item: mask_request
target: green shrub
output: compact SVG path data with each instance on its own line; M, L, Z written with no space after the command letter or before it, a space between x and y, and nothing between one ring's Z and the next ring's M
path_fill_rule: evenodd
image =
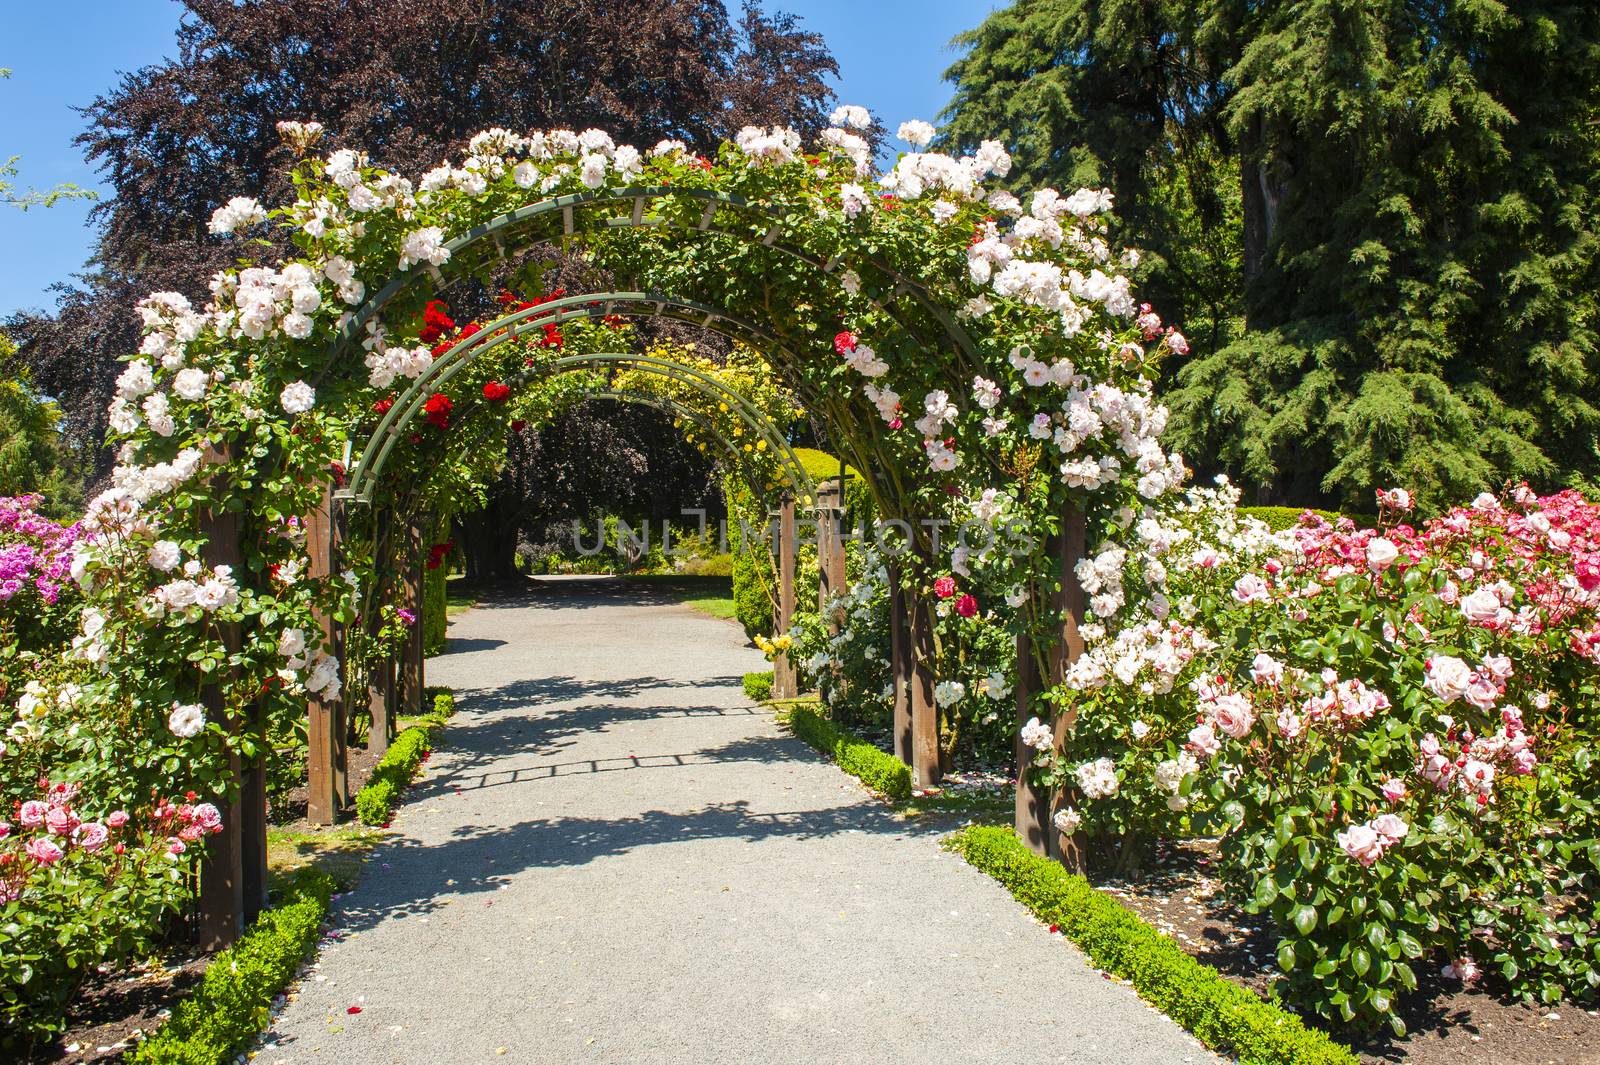
M1342 517L1350 517L1358 526L1365 527L1371 526L1374 520L1371 515L1348 514L1332 511L1301 507L1275 506L1238 507L1239 514L1258 519L1275 531L1281 531L1293 528L1299 524L1301 516L1308 510L1334 524Z
M841 769L858 778L870 789L894 801L903 801L910 798L912 789L912 769L899 759L840 729L813 707L796 705L789 712L788 725L796 736L823 753L832 755Z
M388 823L394 806L405 788L415 776L424 756L431 748L432 734L454 713L454 694L447 689L429 686L425 692L432 697L431 710L422 716L417 723L402 730L374 769L371 776L356 798L357 817L364 824L378 828Z
M1114 899L1094 890L1085 879L1068 873L1059 863L1030 852L1009 828L973 826L956 833L945 842L971 864L998 880L1039 919L1054 925L1088 955L1097 967L1129 981L1140 995L1215 1050L1236 1056L1243 1065L1356 1065L1356 1055L1320 1031L1306 1028L1299 1018L1201 964Z
M240 941L213 957L198 988L176 1007L168 1021L147 1040L130 1051L125 1059L131 1065L216 1065L233 1060L270 1021L270 1001L294 976L314 944L336 884L326 874L310 869L301 871L282 892L278 905L264 912Z
M743 674L743 688L746 695L753 700L758 701L770 700L774 679L772 670L762 672L754 672Z

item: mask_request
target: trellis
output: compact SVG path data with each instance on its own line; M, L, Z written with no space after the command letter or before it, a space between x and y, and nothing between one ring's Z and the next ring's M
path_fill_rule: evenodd
M314 576L335 573L348 505L382 505L380 476L391 454L429 395L485 353L532 329L583 318L623 315L675 318L730 337L772 356L779 367L799 361L787 338L726 309L672 294L635 289L574 294L507 314L453 345L399 395L361 448L353 450L347 485L326 487L321 506L306 518ZM533 244L619 228L659 229L759 245L835 277L844 261L842 254L819 254L788 235L783 210L720 191L670 186L644 186L561 196L519 208L447 241L449 276L475 276ZM906 568L896 565L891 600L894 747L924 788L937 785L942 777L935 686L932 602L908 582ZM373 743L387 743L397 704L419 711L423 683L420 627L396 662L371 663L377 682L369 692L311 697L310 819L332 824L348 801L343 743L353 700L365 699L374 713ZM264 885L264 823L243 808L254 803L260 766L240 766L244 796L227 811L227 830L207 862L202 909L210 943L225 943L260 907ZM865 299L925 349L942 353L958 377L982 369L975 343L945 307L944 298L863 248L854 248L849 263L878 279L863 290ZM1033 698L1061 676L1083 646L1077 634L1085 606L1072 569L1084 549L1084 514L1076 508L1064 514L1049 549L1060 575L1054 587L1033 589L1063 620L1042 667L1033 641L1019 636L1016 702L1019 722L1034 713ZM819 603L844 588L841 484L819 490L796 462L789 472L806 505L815 507L819 538ZM397 275L350 316L321 373L333 373L386 306L400 298L441 291L452 279L437 266ZM892 478L877 426L857 427L847 410L803 389L801 397L836 434L834 447L858 469ZM1038 850L1063 851L1045 795L1023 778L1018 784L1015 817L1019 832ZM780 623L786 626L794 609L795 497L787 492L778 506ZM422 526L415 516L396 517L405 524L408 546L401 586L404 604L420 614ZM545 372L612 366L652 368L648 356L611 353L567 357L518 377L521 384ZM894 518L897 496L877 475L866 480L883 513ZM775 664L775 691L780 697L795 694L794 668L782 659ZM230 530L220 517L205 530L225 558ZM323 617L325 641L337 651L343 636L333 618ZM699 388L704 378L680 366L670 371L679 382ZM627 214L586 218L624 204ZM755 424L751 428L777 447L768 427ZM915 320L918 314L932 320L932 332ZM1032 760L1019 742L1019 765Z

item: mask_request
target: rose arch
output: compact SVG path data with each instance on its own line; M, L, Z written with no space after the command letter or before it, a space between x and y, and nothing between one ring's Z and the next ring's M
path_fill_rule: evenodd
M273 737L310 715L313 794L337 797L339 723L393 659L380 608L416 576L429 507L480 485L517 390L577 373L599 373L581 388L667 406L715 435L718 420L680 396L611 388L609 374L653 370L743 418L769 463L787 464L785 440L761 416L683 365L657 366L633 344L630 324L656 318L690 323L758 354L838 454L862 474L878 518L895 529L895 747L926 785L939 779L934 581L953 567L954 523L1006 530L977 551L988 571L1008 576L1011 593L982 607L1006 619L1017 637L1019 718L1055 719L1057 738L1070 730L1071 710L1038 699L1080 651L1087 596L1075 571L1088 543L1111 537L1185 474L1157 442L1166 414L1150 396L1158 362L1183 341L1134 299L1126 272L1137 260L1107 245L1107 193L1036 191L1023 200L997 186L1011 160L994 141L961 158L922 150L932 131L920 122L901 127L911 146L886 173L875 173L862 109L846 107L809 151L791 130L749 128L705 158L670 140L642 152L595 130L478 134L463 159L409 181L348 148L322 154L315 122L279 127L298 154L293 201L269 207L240 196L217 210L210 226L247 248L256 227L279 226L297 248L291 259L219 273L206 307L160 292L139 303L147 338L120 379L111 422L123 441L115 488L96 501L88 519L99 535L77 564L93 602L76 653L98 665L95 697L120 708L128 728L91 740L128 767L129 795L174 782L221 799L228 827L206 854L201 901L210 938L224 943L263 902L262 756ZM1034 846L1060 848L1044 795L1025 782L1018 788L1018 826ZM557 245L595 280L576 291L550 292L537 263L538 248ZM441 310L452 298L510 288L497 315L460 329ZM788 478L804 503L815 493L802 474Z

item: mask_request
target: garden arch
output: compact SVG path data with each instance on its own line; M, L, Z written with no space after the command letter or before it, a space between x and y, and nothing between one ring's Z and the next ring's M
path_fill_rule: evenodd
M984 562L1016 587L989 607L1018 637L1018 716L1063 716L1034 699L1076 653L1084 595L1073 573L1091 522L1108 529L1130 505L1165 492L1181 478L1181 463L1161 452L1150 380L1163 351L1158 320L1140 310L1105 238L1108 195L1040 190L1025 203L987 179L1004 176L1010 160L994 141L960 159L913 149L876 176L857 109L843 108L810 155L792 131L749 127L707 159L669 141L644 154L601 133L487 131L473 138L462 166L443 165L414 184L348 149L314 156L320 126L290 122L279 127L299 155L292 201L271 212L242 196L216 211L213 232L234 233L277 219L299 251L289 262L220 273L203 312L164 292L140 303L147 338L112 407L113 428L128 442L119 479L140 506L159 495L167 508L159 520L127 525L131 539L167 535L241 591L214 623L154 638L124 609L110 630L160 668L121 682L144 713L194 691L213 719L199 750L229 759L205 786L236 796L226 812L232 838L207 859L205 908L214 941L226 941L260 898L252 817L229 784L258 757L267 720L311 708L340 706L341 640L352 592L374 574L342 573L333 549L343 520L330 482L349 473L348 497L384 505L381 483L449 491L466 433L428 450L397 435L438 391L514 376L509 358L531 359L530 374L606 363L599 323L613 315L678 318L760 350L841 456L863 474L881 517L907 523L909 550L895 562L895 746L925 786L940 779L933 579L954 568L939 528L955 519L1016 522L1030 535L1025 548ZM468 280L490 286L547 243L559 243L604 278L592 291L525 306L431 351L416 318L425 302ZM109 610L146 580L107 555L85 566ZM1042 795L1019 787L1018 823L1036 846L1052 835ZM567 352L519 354L515 340L537 329L571 329ZM367 437L372 402L402 375L408 377Z

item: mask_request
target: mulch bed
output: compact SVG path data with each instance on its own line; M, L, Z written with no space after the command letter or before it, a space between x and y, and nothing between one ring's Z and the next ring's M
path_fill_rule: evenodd
M1565 1004L1554 1009L1529 1007L1511 999L1487 972L1481 986L1467 992L1438 974L1443 959L1417 966L1420 988L1400 1002L1409 1034L1404 1040L1386 1036L1362 1038L1340 1031L1333 1034L1358 1050L1365 1065L1406 1062L1418 1065L1457 1065L1469 1061L1508 1065L1593 1065L1600 1062L1600 1012ZM1171 936L1192 955L1239 983L1266 994L1277 971L1275 958L1277 939L1269 923L1244 913L1226 902L1222 882L1214 877L1214 843L1190 842L1163 845L1150 869L1134 881L1112 880L1096 885L1116 897L1146 921Z
M209 956L182 942L160 960L92 976L72 1006L69 1030L51 1044L36 1051L31 1061L53 1065L83 1062L115 1063L134 1043L134 1032L151 1033L203 974ZM273 826L296 832L315 831L305 818L307 792L304 786L291 790L274 812ZM348 751L349 788L352 798L369 779L378 759L357 746Z

